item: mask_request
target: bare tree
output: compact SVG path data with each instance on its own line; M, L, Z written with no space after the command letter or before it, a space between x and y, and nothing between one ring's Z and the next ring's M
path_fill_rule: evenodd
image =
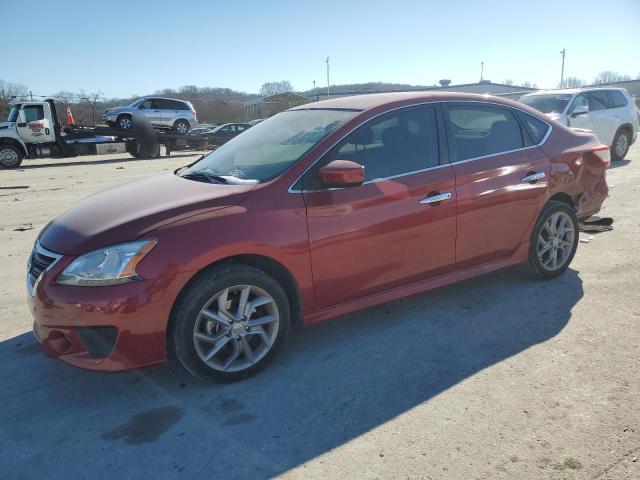
M279 93L289 92L293 90L292 84L287 80L283 80L281 81L265 82L262 86L260 90L260 95L263 97L268 96L275 95Z
M4 121L7 117L11 107L11 103L16 99L21 99L29 95L29 90L27 86L20 84L3 81L5 80L0 80L0 121Z
M585 81L577 77L573 76L569 76L564 79L564 85L562 86L559 85L559 88L568 88L581 87L587 84L586 83Z
M509 79L505 80L503 82L504 85L510 85L508 86L514 85L514 81Z
M613 83L616 82L632 80L632 76L620 74L618 72L608 71L603 71L596 76L593 83L598 85L601 84Z
M91 111L92 125L95 126L96 108L98 104L100 99L102 98L103 92L99 90L93 92L87 93L84 90L80 89L80 94L79 96L81 101L85 101L91 107Z

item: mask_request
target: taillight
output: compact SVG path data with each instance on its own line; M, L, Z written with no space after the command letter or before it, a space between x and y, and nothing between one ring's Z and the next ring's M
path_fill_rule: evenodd
M592 153L594 153L601 161L605 169L610 166L611 160L610 147L606 145L600 145L592 149Z

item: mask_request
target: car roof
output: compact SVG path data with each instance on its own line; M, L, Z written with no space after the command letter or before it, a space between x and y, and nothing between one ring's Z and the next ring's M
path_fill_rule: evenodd
M575 94L593 91L600 91L598 90L610 91L614 90L617 91L626 92L625 88L615 87L599 87L581 87L565 89L556 89L542 90L534 92L528 93L522 96L548 95L551 94L569 94L573 95Z
M291 110L328 109L335 109L354 110L361 111L387 105L401 105L406 104L445 101L476 101L494 103L499 103L520 108L523 106L511 100L499 97L483 94L464 93L456 92L417 92L397 92L368 94L334 98L306 104L290 109Z

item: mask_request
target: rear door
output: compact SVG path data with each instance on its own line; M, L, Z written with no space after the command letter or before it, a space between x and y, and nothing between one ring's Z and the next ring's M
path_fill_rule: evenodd
M612 98L607 90L597 90L588 92L589 104L589 118L593 131L601 142L607 145L612 145L615 134L620 123L619 119L616 115L616 111L620 111L614 107Z
M436 120L440 115L438 106L422 106L400 110L372 120L352 133L330 150L303 178L302 189L306 205L312 267L317 302L322 308L440 274L454 268L456 227L453 170L446 160L442 122ZM360 186L333 189L324 187L318 180L318 169L335 159L355 161L365 167L366 181Z
M542 142L549 130L548 124L530 115L505 106L480 102L448 103L445 108L453 169L456 177L457 217L456 261L459 268L510 257L524 240L524 234L531 222L535 220L542 198L545 193L550 172L550 163L543 151L535 145ZM521 122L520 118L534 125L536 133L530 132Z

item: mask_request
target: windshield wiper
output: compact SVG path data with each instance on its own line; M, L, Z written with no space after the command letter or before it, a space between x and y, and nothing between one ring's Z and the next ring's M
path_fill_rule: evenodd
M219 183L217 184L227 183L226 179L222 176L210 174L202 170L197 171L189 172L184 174L180 175L181 177L195 180L200 181L204 180L210 183Z

